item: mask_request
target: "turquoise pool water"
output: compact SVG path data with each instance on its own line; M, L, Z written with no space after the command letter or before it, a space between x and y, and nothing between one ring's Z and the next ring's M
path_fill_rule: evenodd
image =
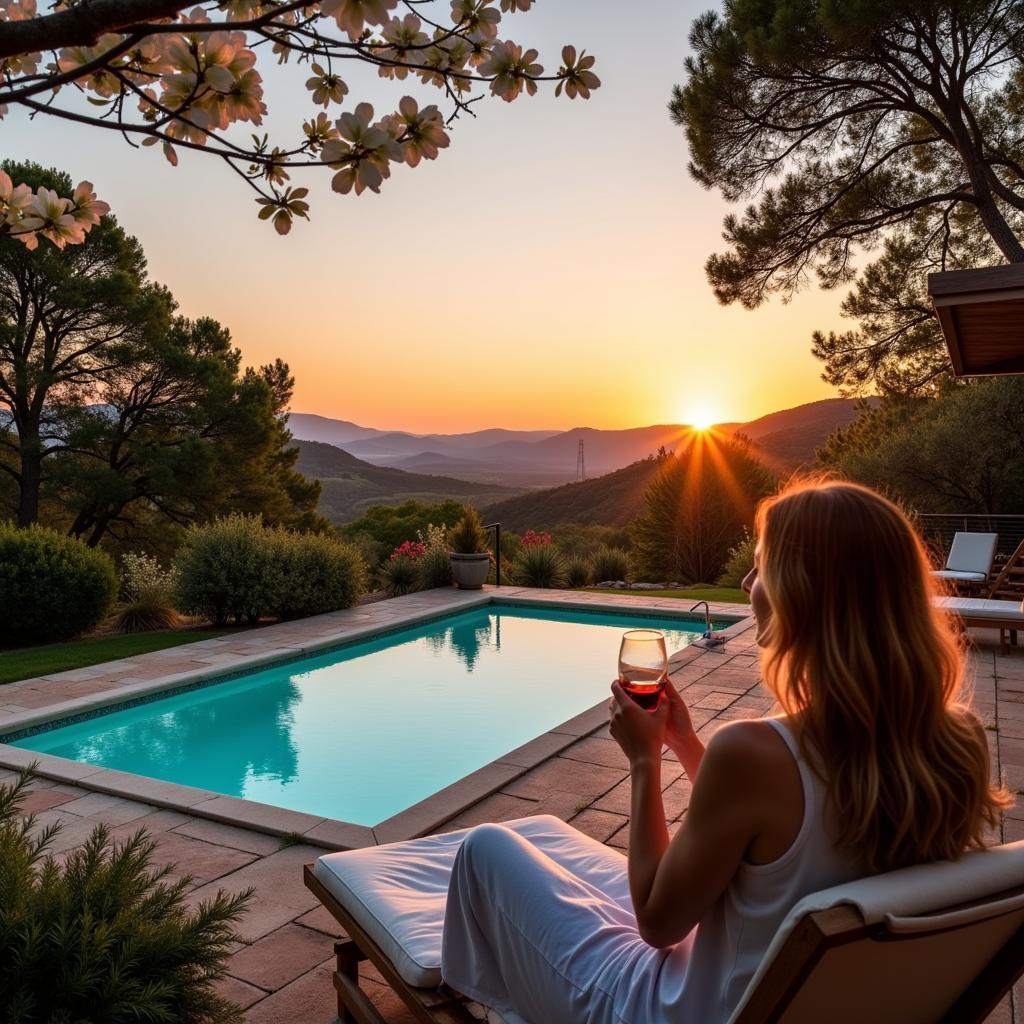
M584 710L605 697L616 671L619 642L624 629L644 627L664 629L672 652L698 639L704 625L686 620L583 611L491 606L455 615L242 676L39 733L13 742L14 746L365 825L375 825Z

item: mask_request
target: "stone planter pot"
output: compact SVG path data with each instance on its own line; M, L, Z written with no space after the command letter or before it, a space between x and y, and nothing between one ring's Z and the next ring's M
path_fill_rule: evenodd
M485 582L490 570L490 556L487 552L478 554L466 554L452 553L450 556L454 581L460 589L481 589Z

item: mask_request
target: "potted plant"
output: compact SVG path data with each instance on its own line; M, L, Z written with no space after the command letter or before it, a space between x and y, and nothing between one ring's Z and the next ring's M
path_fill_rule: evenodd
M454 581L460 589L481 589L490 571L490 553L486 547L487 536L477 513L471 506L464 506L462 517L450 531L448 539L451 550L450 557Z

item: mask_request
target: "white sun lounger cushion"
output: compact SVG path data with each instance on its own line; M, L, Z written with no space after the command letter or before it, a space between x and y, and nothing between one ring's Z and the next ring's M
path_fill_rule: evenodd
M891 930L906 932L916 930L921 918L954 905L975 902L1024 884L1024 840L988 849L967 853L958 860L923 864L862 879L810 894L795 905L784 920L730 1020L734 1019L758 984L796 924L808 914L840 905L855 905L869 925L887 921ZM960 924L1004 910L1011 900L958 912ZM930 920L933 926L946 924L947 914ZM1012 900L1014 906L1020 905L1021 897Z
M986 578L991 568L999 535L994 533L958 532L954 536L944 569L953 571L982 574L982 578Z
M1006 621L1008 625L1024 628L1024 604L1019 604L1015 601L974 598L941 597L936 599L936 604L948 612L952 612L968 619L972 617L982 619Z
M933 570L932 575L938 578L954 581L963 582L985 582L988 578L988 574L980 572L973 572L954 570Z
M315 861L315 875L389 958L404 981L413 986L432 988L440 984L441 937L449 879L456 854L468 829L365 849L328 854ZM553 816L541 815L502 823L525 837L563 867L594 885L617 902L630 907L626 858Z

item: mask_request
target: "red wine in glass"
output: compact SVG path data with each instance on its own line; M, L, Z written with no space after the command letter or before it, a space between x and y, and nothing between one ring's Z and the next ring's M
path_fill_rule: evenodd
M624 691L640 706L648 710L654 710L658 704L667 679L668 658L664 635L661 631L648 629L628 630L623 636L619 656L619 680Z

